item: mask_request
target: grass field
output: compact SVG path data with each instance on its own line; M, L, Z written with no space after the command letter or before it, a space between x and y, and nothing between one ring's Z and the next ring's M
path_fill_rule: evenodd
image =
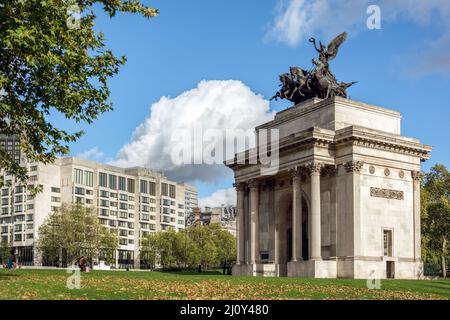
M0 273L0 299L181 299L337 299L450 299L450 280L381 280L381 290L368 289L365 280L337 279L272 278L238 277L222 275L218 272L209 272L201 274L191 273L98 271L81 274L81 288L70 290L66 287L67 278L71 275L64 270L16 270L12 272L2 269Z

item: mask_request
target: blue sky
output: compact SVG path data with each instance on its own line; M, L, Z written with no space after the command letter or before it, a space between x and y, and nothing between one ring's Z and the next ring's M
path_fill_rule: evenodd
M166 0L146 2L160 9L160 15L151 20L128 14L120 14L112 19L100 13L95 28L105 34L107 46L117 55L127 55L128 61L117 76L110 81L111 99L114 105L114 111L104 114L92 126L80 125L87 133L78 141L70 146L72 155L84 154L93 159L106 162L117 159L118 152L132 140L133 133L151 114L151 107L164 96L172 99L197 87L202 80L239 80L256 94L267 100L275 93L278 87L278 75L285 72L293 65L311 68L311 60L316 54L307 40L310 35L327 41L342 31L349 31L349 38L340 49L338 57L332 63L332 70L340 81L360 81L348 91L352 99L397 110L402 113L402 134L417 138L434 148L431 159L423 165L424 171L437 162L449 166L450 110L450 44L449 28L450 8L447 1L430 1L429 5L418 9L403 6L403 0L380 1L382 30L367 30L365 22L368 16L362 5L352 5L353 0L345 4L324 0L307 2L300 0L285 1L271 0L222 1L200 0L194 1ZM217 190L230 188L232 180L229 174L212 181L196 181L202 197L207 197ZM270 110L280 111L290 105L286 101L271 101ZM55 116L55 121L75 129ZM326 19L332 13L337 15L337 19ZM159 151L152 148L152 160Z

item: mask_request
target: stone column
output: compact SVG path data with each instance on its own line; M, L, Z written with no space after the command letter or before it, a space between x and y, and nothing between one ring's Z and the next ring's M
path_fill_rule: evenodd
M259 244L259 200L259 185L258 181L253 180L249 182L250 194L250 221L251 225L250 230L250 263L254 264L258 263L260 259Z
M420 214L421 210L420 193L420 184L423 174L419 171L412 171L411 173L413 181L413 217L414 253L414 261L421 261L421 221Z
M293 199L292 208L292 262L302 261L302 227L301 223L302 215L302 206L301 183L301 175L299 167L292 170Z
M245 208L244 204L245 188L245 183L235 183L234 186L236 188L237 196L237 217L238 215L237 224L237 265L245 264L245 217Z
M310 214L311 229L310 239L311 243L310 247L311 249L310 260L321 260L321 220L320 183L320 174L323 164L315 162L309 165L309 170L311 181L310 180L311 190L311 207Z
M267 182L266 187L268 188L268 192L267 194L268 198L268 202L269 224L269 244L268 248L269 252L269 263L274 263L275 261L275 226L276 222L274 208L274 193L275 181L272 180Z

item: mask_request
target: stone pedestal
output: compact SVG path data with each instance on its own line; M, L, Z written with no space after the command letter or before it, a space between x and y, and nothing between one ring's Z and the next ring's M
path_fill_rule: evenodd
M336 261L332 260L307 260L309 261L293 262L288 262L287 267L287 276L290 277L321 278L337 278L337 265Z

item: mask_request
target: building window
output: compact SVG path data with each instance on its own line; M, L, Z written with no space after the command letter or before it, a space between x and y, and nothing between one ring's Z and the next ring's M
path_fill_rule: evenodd
M103 187L107 188L108 187L107 182L107 174L105 173L100 172L99 175L99 184L102 188Z
M176 186L174 185L169 185L169 196L172 198L176 198Z
M124 177L120 177L120 175L118 180L119 182L118 186L119 184L119 190L124 191L126 191L126 178Z
M28 204L27 206L27 210L31 210L34 209L34 204Z
M127 203L120 203L119 208L122 210L128 210L128 206Z
M14 241L22 241L22 234L15 234L14 237Z
M130 193L134 193L135 191L134 185L135 181L134 179L127 179L127 191Z
M89 187L93 187L93 172L88 171L84 171L85 177L85 185Z
M15 201L16 203L20 203L23 202L23 196L22 195L19 195L15 196Z
M2 203L1 201L2 205L8 205L9 203L9 198L2 198Z
M150 190L149 194L153 196L156 196L156 183L154 182L149 182L150 189L149 192Z
M33 221L33 214L27 214L26 219L26 221L31 222L29 221Z
M109 201L104 199L101 199L100 202L100 206L104 207L108 207L109 205Z
M24 191L24 187L22 186L16 186L15 189L15 193L22 193Z
M37 165L34 165L30 167L30 172L38 171L37 170Z
M110 198L109 197L109 192L104 190L100 190L100 197Z
M17 212L22 212L23 210L23 206L21 205L15 205L15 207L14 211Z
M22 230L22 224L17 224L15 225L14 226L14 231L17 232L21 232Z
M51 187L51 192L56 193L60 193L61 192L60 188L55 187Z
M110 189L117 190L117 176L113 175L109 175L109 187Z
M74 192L75 194L80 195L84 195L85 193L85 189L80 187L75 187Z
M79 169L74 169L74 182L77 184L83 184L83 170Z
M119 218L123 219L127 219L128 217L128 213L126 212L121 211L120 213L119 211Z
M58 202L58 204L61 200L61 198L59 197L53 197L52 195L51 200L51 202Z
M84 203L84 198L80 197L75 197L75 203L80 204Z
M122 236L128 236L128 231L123 229L120 229L119 231L119 235Z
M26 235L26 238L29 239L33 239L33 235L34 234L30 233Z
M392 230L383 230L383 242L384 246L383 255L387 257L392 257Z
M148 182L144 180L141 180L140 183L140 192L143 193L148 194Z
M125 194L120 194L119 197L120 200L123 201L128 201L128 196Z
M161 183L161 195L164 196L168 196L168 184L166 183Z

